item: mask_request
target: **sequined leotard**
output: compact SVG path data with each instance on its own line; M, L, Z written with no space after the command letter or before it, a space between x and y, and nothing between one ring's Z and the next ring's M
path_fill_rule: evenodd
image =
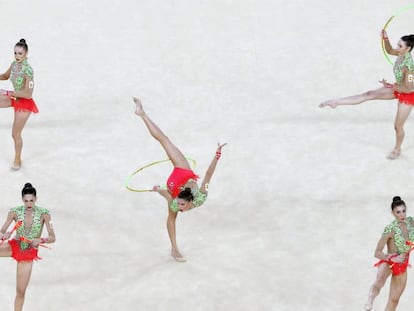
M410 248L410 246L406 244L406 240L397 220L394 220L391 224L387 225L384 230L383 235L384 236L388 234L393 233L393 237L394 241L398 254L402 254L407 252ZM411 217L407 217L405 221L407 228L409 241L414 241L414 227L413 223L414 219Z
M32 67L31 67L28 62L26 58L20 63L13 61L11 65L11 70L10 79L16 92L24 89L26 79L29 79L29 88L34 88L33 79L34 75ZM26 98L20 97L18 98L10 98L12 106L15 111L26 111L36 113L39 111L37 106L33 99L34 98Z
M32 247L28 242L20 241L20 237L24 237L28 240L32 240L36 238L40 238L41 233L43 225L41 221L43 215L50 214L48 210L44 208L36 206L33 207L33 217L31 226L27 226L25 222L25 206L17 206L19 207L11 208L11 212L15 213L16 217L16 222L22 221L22 225L16 230L16 236L12 239L8 241L12 249L12 257L17 261L31 261L40 259L37 254L38 250Z
M393 275L398 275L402 273L406 272L409 262L409 254L411 250L411 246L405 243L409 241L412 242L414 238L414 225L413 223L414 219L411 217L406 217L405 223L407 227L408 237L408 241L406 240L397 220L395 220L390 224L386 226L383 232L383 236L387 235L392 234L394 243L397 253L392 255L389 260L380 260L373 266L377 267L384 263L388 264L391 270ZM404 262L395 262L391 259L401 254L406 254Z
M397 84L401 84L402 83L403 73L403 69L406 68L410 71L414 71L414 62L412 58L411 53L406 53L404 56L398 57L394 64L394 68L393 69Z
M399 56L395 62L393 70L396 80L397 85L401 85L403 83L404 71L404 67L412 74L414 70L414 62L412 58L411 53L406 53L405 55ZM409 105L414 105L414 92L406 93L399 92L394 90L394 97L398 99L399 102Z
M31 79L33 79L34 75L33 69L32 68L28 62L26 58L20 63L19 63L15 61L12 62L10 79L12 83L15 90L16 91L21 91L24 85L25 77L26 76Z

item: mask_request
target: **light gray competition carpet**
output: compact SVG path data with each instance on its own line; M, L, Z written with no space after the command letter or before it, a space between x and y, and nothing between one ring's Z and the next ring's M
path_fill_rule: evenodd
M52 250L40 249L42 260L35 263L23 310L107 311L120 310L265 311L361 310L376 272L374 249L385 225L393 220L389 206L393 195L399 195L406 201L409 214L414 215L413 175L414 155L414 120L408 119L402 156L394 162L384 158L393 147L396 101L375 101L358 106L320 109L317 104L329 98L349 95L378 87L382 77L394 82L392 67L384 58L380 45L380 30L395 10L410 3L400 0L384 3L376 1L260 1L108 0L30 1L0 1L2 24L0 47L0 71L5 72L13 59L13 46L22 37L29 44L29 61L35 72L35 97L40 114L31 116L24 130L23 168L12 173L13 147L11 136L12 109L0 109L0 222L5 220L9 208L20 204L20 191L25 182L31 182L38 190L38 204L51 210L57 238ZM210 186L209 198L201 208L177 216L177 243L188 261L180 264L172 260L166 226L167 208L163 198L154 193L135 193L125 189L124 180L137 168L167 156L134 113L133 96L140 96L147 112L185 154L197 160L196 172L202 176L214 154L217 142L228 142ZM12 310L15 290L15 262L4 257L0 262L0 310ZM139 188L165 182L171 168L168 163L148 168L131 180ZM413 33L412 12L397 17L389 26L388 33L394 45L402 35ZM409 270L408 284L398 310L413 310L414 272ZM376 302L374 310L383 310L388 294L388 283ZM10 81L1 81L0 88L11 89Z

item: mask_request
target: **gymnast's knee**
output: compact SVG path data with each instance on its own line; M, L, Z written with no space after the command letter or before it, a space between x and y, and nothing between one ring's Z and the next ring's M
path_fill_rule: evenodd
M373 286L374 287L378 289L380 289L384 286L387 279L387 277L381 276L382 277L378 277L374 283Z
M393 297L392 296L389 300L389 303L394 306L397 306L399 302L399 298Z
M397 123L395 123L394 126L394 128L397 133L403 133L404 131L404 129L403 124Z

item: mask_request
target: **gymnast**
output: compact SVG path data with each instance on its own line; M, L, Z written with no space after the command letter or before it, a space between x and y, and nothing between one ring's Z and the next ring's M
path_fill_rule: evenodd
M46 243L51 243L55 242L55 236L49 211L36 205L36 190L30 183L26 183L21 192L23 205L13 208L9 211L8 216L0 231L1 236L0 251L0 257L11 257L17 261L16 294L14 305L14 311L22 311L26 291L30 280L34 260L38 260L38 247L42 246ZM41 238L42 230L45 225L48 233L48 238ZM14 220L15 224L13 230L7 231L10 225ZM11 235L15 230L17 235L11 239Z
M197 182L198 176L192 170L187 160L182 153L169 139L161 130L148 116L144 110L139 98L134 97L133 99L136 105L135 113L143 120L150 133L163 147L174 167L173 171L167 181L167 188L165 189L159 186L154 186L152 190L157 192L167 200L168 207L167 229L172 247L171 251L171 255L176 261L181 262L186 261L185 257L179 251L176 240L176 223L177 213L188 211L203 204L207 200L208 186L216 168L217 163L221 156L222 147L226 145L219 143L214 157L207 170L204 178L199 188Z
M409 264L409 256L414 238L414 219L411 217L406 217L406 213L407 209L404 201L399 196L395 196L391 204L392 213L395 218L393 222L386 226L375 250L375 256L380 261L374 265L378 268L376 279L369 291L368 300L364 309L368 311L372 309L374 300L378 295L381 289L384 285L388 277L392 274L389 297L385 311L395 311L400 298L405 288L407 279L407 268ZM387 253L382 252L385 246L387 246Z
M396 48L391 47L387 33L383 29L381 33L383 39L386 52L391 55L397 56L394 66L394 72L396 83L392 84L383 79L379 81L383 86L374 90L370 90L361 94L325 101L318 106L323 107L329 106L332 108L342 105L354 105L373 100L385 100L398 99L398 106L394 126L396 134L396 140L394 148L387 156L388 159L393 160L399 157L401 153L401 146L405 135L404 128L404 124L408 117L414 105L414 86L413 82L414 74L414 63L411 54L414 44L414 35L407 35L400 38Z
M6 80L10 78L14 88L14 91L4 90L0 90L0 108L14 107L14 120L12 128L12 136L14 141L15 153L14 161L12 165L12 169L19 170L22 164L21 156L23 144L22 136L21 135L24 127L31 113L37 113L38 109L32 97L34 86L33 76L34 78L33 70L27 60L28 46L24 38L15 44L14 51L14 55L15 59L7 71L0 75L0 80Z

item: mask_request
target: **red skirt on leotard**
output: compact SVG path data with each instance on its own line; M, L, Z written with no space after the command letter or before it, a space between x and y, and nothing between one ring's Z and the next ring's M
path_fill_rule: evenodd
M29 112L38 113L38 108L36 105L36 104L32 98L29 99L25 98L21 98L13 99L11 98L12 107L13 107L15 111L25 111Z
M37 249L32 247L28 247L27 249L22 250L20 247L20 241L13 239L12 239L8 241L8 242L11 247L12 253L11 257L15 259L17 262L26 261L30 261L42 259L38 256L38 251Z
M386 261L387 260L381 260L377 262L374 266L375 267L377 267L384 263L387 263L389 266L391 270L393 275L398 275L402 273L406 272L409 265L409 256L408 254L404 262L400 263L391 261L390 260ZM396 255L392 257L395 257L399 255Z
M400 93L396 91L394 91L394 95L396 99L398 99L399 102L402 103L410 105L414 105L414 92L410 93Z
M173 197L174 198L176 198L181 191L181 187L185 185L188 181L190 179L198 180L198 176L192 171L193 170L176 167L175 167L173 171L170 175L167 181L167 186Z

